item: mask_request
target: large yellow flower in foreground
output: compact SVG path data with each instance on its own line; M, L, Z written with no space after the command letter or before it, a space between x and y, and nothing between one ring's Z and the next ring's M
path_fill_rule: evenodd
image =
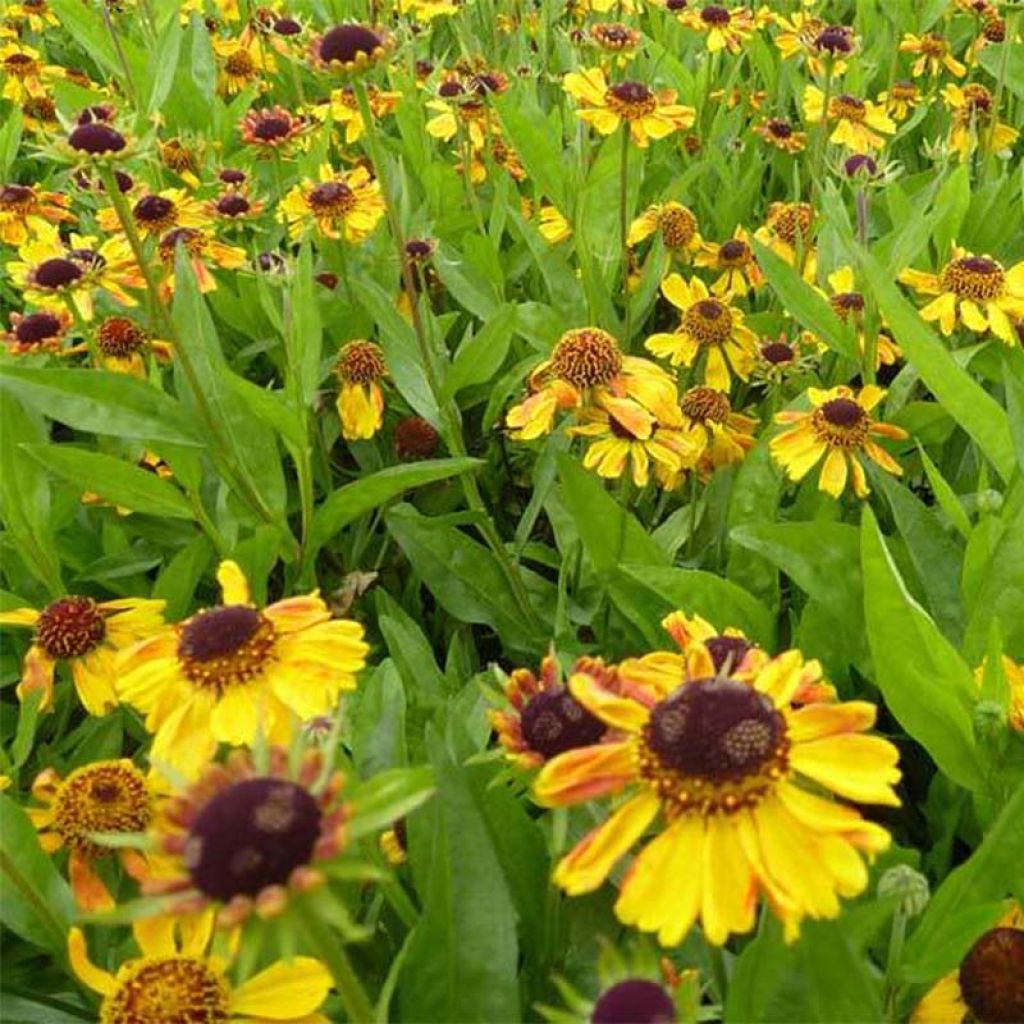
M157 768L166 765L192 779L214 754L217 744L252 745L259 732L274 742L288 742L294 717L305 720L330 712L342 691L354 689L356 673L363 667L368 650L360 623L333 619L319 592L283 599L261 610L253 605L247 581L236 563L225 560L218 569L224 604L201 611L123 652L119 662L118 695L146 715L146 729L155 735L150 756Z
M902 475L902 466L874 441L872 435L898 440L906 439L907 433L902 428L872 420L871 413L885 395L884 389L869 384L857 395L849 387L840 386L827 390L809 388L807 393L813 407L811 411L785 410L776 414L776 422L789 425L789 429L777 435L770 443L771 454L793 481L800 481L825 456L819 479L819 489L837 498L843 493L850 474L857 497L864 498L870 493L861 459L865 455L885 470L895 475Z
M74 973L85 985L102 996L99 1024L134 1024L141 1021L156 1024L188 1024L192 1022L277 1021L299 1024L328 1024L328 1018L316 1012L331 988L331 975L320 961L306 956L277 961L239 985L232 982L227 975L229 961L219 956L206 954L211 934L212 915L206 914L193 927L176 932L173 920L151 919L133 922L132 931L142 956L121 963L115 975L90 962L84 933L73 927L68 935L68 955Z
M1008 269L989 256L976 256L956 247L951 259L937 275L906 268L897 279L922 294L935 297L919 312L924 320L931 322L937 321L943 334L949 336L960 322L973 332L984 333L989 330L1008 345L1015 345L1017 341L1012 321L1024 317L1024 260Z
M645 343L645 347L656 356L670 359L672 365L692 366L702 350L707 353L703 380L706 385L717 390L729 391L732 373L746 381L757 355L757 335L744 325L742 312L729 304L730 296L712 297L704 282L695 278L688 285L679 274L672 273L665 278L661 286L662 293L682 314L680 325L674 332L653 334Z
M679 130L685 130L693 125L696 116L693 108L675 103L676 95L673 90L654 91L645 84L637 81L625 81L609 85L602 70L598 67L564 75L563 88L580 103L579 118L592 124L601 135L610 135L624 122L628 124L633 141L639 148L647 148L651 139L661 139Z
M855 153L864 154L881 148L885 143L884 135L892 135L897 127L882 107L870 101L866 101L848 94L830 97L827 115L827 121L836 123L829 140L834 143L845 147ZM818 123L826 116L824 110L825 96L817 86L807 85L804 92L803 103L804 116L808 123Z
M823 789L853 801L897 805L898 750L886 740L861 734L874 724L876 707L861 701L793 706L793 697L821 672L793 649L770 660L748 683L723 675L684 679L670 693L636 684L622 694L611 693L584 672L573 675L568 686L576 700L619 733L622 738L563 753L544 766L535 782L536 799L549 806L573 804L627 791L630 795L556 866L554 881L571 895L597 890L618 863L658 820L657 834L638 854L624 877L614 911L623 923L657 934L662 945L679 945L698 918L708 941L717 945L754 927L759 896L764 894L783 923L787 939L796 938L802 918L833 918L840 913L839 897L853 897L865 889L869 876L861 854L873 855L889 846L889 833L851 808L822 794Z
M131 598L100 602L85 596L69 595L52 602L40 611L26 607L0 612L0 625L34 628L34 640L25 656L17 692L23 702L30 693L41 690L43 695L40 711L52 708L54 672L57 662L64 661L69 665L79 699L89 714L102 715L117 703L114 686L116 675L115 661L119 651L134 644L161 626L165 601Z

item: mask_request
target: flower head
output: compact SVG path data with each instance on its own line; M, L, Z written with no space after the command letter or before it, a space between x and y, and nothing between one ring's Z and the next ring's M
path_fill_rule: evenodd
M758 27L758 16L752 11L744 7L732 8L717 4L707 4L700 8L688 8L677 15L680 21L689 28L705 35L708 51L714 53L726 50L734 55L740 53L744 44Z
M240 123L241 136L244 142L266 155L289 148L309 129L309 123L305 117L293 114L282 106L273 106L268 108L248 111Z
M324 70L349 74L360 73L386 57L391 41L385 32L359 23L343 23L335 26L312 41L310 52L314 65Z
M236 95L254 83L266 86L262 81L264 75L272 75L276 72L277 64L272 48L264 44L255 32L247 27L238 38L213 39L213 48L218 60L218 94L229 97Z
M351 243L361 242L375 230L385 212L379 182L362 166L348 172L336 172L327 164L321 166L318 181L306 180L292 188L280 204L279 216L288 225L289 237L299 239L309 228L313 228L327 238L344 240Z
M174 267L179 247L185 252L201 292L206 293L216 289L217 282L210 268L237 269L246 263L245 249L222 242L211 233L197 228L177 227L162 236L157 247L157 254L167 270L163 288L166 295L172 294L175 286Z
M966 67L952 55L950 44L943 36L935 32L929 32L919 35L906 33L899 45L900 52L912 54L916 57L911 72L914 78L919 77L926 73L933 77L937 77L945 70L958 77L966 75Z
M347 343L341 350L336 363L336 371L340 384L337 407L342 427L342 435L346 440L367 439L373 437L381 427L383 420L384 400L380 382L388 373L382 350L377 344L363 339Z
M704 243L695 260L696 265L709 268L720 275L711 286L711 294L722 297L744 295L749 291L763 286L765 279L756 261L748 232L741 226L737 226L731 238L720 244Z
M9 352L15 355L26 355L41 352L56 354L61 352L65 338L73 322L68 310L55 310L26 313L11 312L10 317L10 328L5 334L0 335Z
M49 226L63 222L72 222L77 218L68 210L69 198L61 193L44 191L35 185L10 184L0 185L0 241L12 246L20 246L34 234L47 231Z
M683 418L682 433L692 447L696 448L695 462L700 476L707 480L717 468L737 463L743 460L756 441L754 433L758 425L758 420L733 411L727 392L709 387L698 386L690 389L681 396L680 407Z
M868 153L885 145L884 135L894 133L897 127L883 108L872 102L847 94L829 97L827 114L825 113L825 94L815 85L807 85L804 91L803 102L804 116L808 123L820 123L823 119L835 125L829 138L831 142L843 146L855 153Z
M656 232L659 232L666 249L670 252L685 258L699 249L703 243L699 230L697 218L689 208L674 200L650 205L640 217L636 218L629 227L627 242L630 247L636 246Z
M991 151L1003 158L1008 158L1019 136L1019 130L998 120L994 97L985 86L976 81L963 86L951 83L941 89L941 95L953 114L949 143L962 160L966 160L979 148L984 152Z
M920 88L914 83L909 81L897 81L886 91L880 92L877 98L878 103L894 121L901 122L907 119L921 100Z

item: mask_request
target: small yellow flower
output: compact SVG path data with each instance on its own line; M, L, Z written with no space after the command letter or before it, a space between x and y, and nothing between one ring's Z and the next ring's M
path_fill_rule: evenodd
M685 258L700 249L703 243L699 230L697 218L689 208L675 201L652 204L630 225L627 238L628 246L634 247L652 235L655 231L659 231L666 249L671 253Z
M997 112L993 110L994 100L988 89L979 83L973 82L961 87L951 82L941 90L942 97L953 113L953 122L950 133L950 144L962 160L968 159L977 148L986 153L992 151L1001 158L1008 158L1019 136L1018 130L997 120Z
M383 394L379 381L387 375L387 367L379 345L363 340L348 342L340 351L336 366L336 372L341 385L337 401L337 408L342 427L342 435L346 440L367 439L373 437L379 430L383 421L384 401Z
M856 289L855 275L852 267L844 266L828 274L827 281L831 294L826 294L819 289L819 293L827 300L831 309L843 323L851 323L856 329L859 351L863 356L866 346L866 339L864 331L864 321L865 299L863 293ZM902 354L889 334L879 331L876 342L876 367L882 365L893 365Z
M754 237L791 266L801 270L806 281L814 282L817 268L817 252L813 242L815 211L809 204L774 202L769 208L765 224L756 231Z
M238 94L254 83L259 83L262 90L270 86L264 79L264 75L273 75L278 68L272 49L263 43L257 34L247 27L238 38L213 39L213 48L218 60L218 94L230 97Z
M406 862L407 858L407 827L404 819L398 819L391 828L382 833L379 839L379 848L391 866L397 867Z
M305 180L291 189L280 204L278 217L288 225L289 238L299 240L308 229L313 228L326 238L341 239L351 243L361 242L375 230L384 214L385 208L378 181L362 166L348 172L337 172L326 163L320 166L318 181Z
M889 90L878 93L877 102L895 122L905 121L916 108L921 98L920 89L915 83L907 81L902 82L898 81L893 84Z
M848 94L830 97L827 121L836 123L829 140L834 143L843 146L855 153L864 154L881 148L885 143L884 135L894 133L897 127L882 107ZM820 123L824 116L824 94L818 87L810 84L805 87L803 99L804 116L810 124Z
M34 234L45 233L50 225L75 221L75 215L68 210L69 198L61 193L40 190L36 185L7 184L0 187L0 242L17 247L22 245Z
M780 118L767 118L752 129L770 145L787 153L794 154L802 151L806 148L807 140L806 133L795 129L788 120Z
M868 384L858 395L850 387L840 386L827 390L809 388L807 393L812 406L811 412L785 410L776 414L775 421L789 428L775 436L770 443L771 455L785 470L791 480L800 481L825 457L819 478L819 489L837 498L843 494L850 474L856 496L863 499L870 493L861 459L865 455L886 471L898 476L903 474L902 467L873 438L877 436L895 440L905 439L908 435L903 429L873 420L871 412L886 394L883 389Z
M749 233L741 226L737 226L732 237L721 244L704 243L695 260L697 266L709 268L720 274L711 287L711 293L717 296L742 296L752 289L758 289L764 285L765 279L757 263L751 246Z
M159 362L169 362L173 353L173 348L170 343L152 338L147 330L130 318L121 316L112 316L104 319L95 330L96 343L104 369L145 379L147 373L146 356L151 353ZM89 352L88 344L82 343L67 350L66 354L80 354Z
M177 227L162 236L157 247L157 254L167 270L162 287L163 294L168 297L173 293L175 286L175 275L173 270L179 245L185 249L201 292L206 293L217 289L217 284L210 265L224 269L233 270L245 265L246 253L244 249L222 242L211 233L195 228Z
M678 16L679 21L688 27L705 35L708 52L715 53L725 50L736 55L741 52L744 44L759 26L764 19L747 8L730 8L717 4L708 4L699 9L684 9Z
M171 188L141 196L132 206L132 217L135 227L143 237L159 237L176 227L199 228L208 222L202 204L183 189ZM97 212L97 221L102 230L108 234L122 233L123 229L116 210L111 206Z
M538 229L540 233L550 244L555 245L571 237L572 233L572 228L567 218L552 204L542 203L538 215Z
M29 98L46 96L54 81L62 77L62 70L58 67L45 64L38 50L18 42L11 42L0 47L0 78L3 82L0 96L17 104L25 103Z
M330 103L326 107L335 123L345 127L345 142L350 145L359 141L365 133L365 127L354 90L349 86L334 90L331 94ZM385 91L370 85L367 90L370 108L375 119L379 119L394 112L403 95L399 92ZM314 116L321 116L320 111L326 108L317 107L314 111Z
M459 5L453 0L398 0L398 12L404 15L412 15L419 23L428 24L438 17L445 17L455 15L459 10Z
M938 33L930 32L919 36L913 33L906 33L899 45L900 52L914 54L917 58L910 71L913 77L920 77L926 73L933 77L940 75L944 69L956 76L961 77L966 74L966 67L952 55L949 42Z
M696 450L694 461L700 479L707 481L719 467L740 463L756 442L755 432L759 423L756 419L733 411L727 393L711 388L697 386L685 392L679 401L684 423L680 433L692 450Z

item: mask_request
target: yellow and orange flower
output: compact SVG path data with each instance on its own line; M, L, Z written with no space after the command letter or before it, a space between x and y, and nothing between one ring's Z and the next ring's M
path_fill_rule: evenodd
M117 696L146 715L145 726L154 737L150 755L156 767L166 765L193 779L214 754L218 743L250 746L260 733L275 742L288 742L294 724L332 711L342 692L353 689L368 652L361 624L343 619L334 620L318 592L282 599L261 610L253 604L248 583L236 562L224 561L217 570L225 604L198 612L183 622L165 627L124 651L118 660Z
M681 324L671 333L657 333L647 339L644 346L657 357L669 359L673 366L692 366L701 354L706 355L703 382L709 387L722 391L729 391L733 374L743 380L747 380L756 355L756 334L744 325L743 313L729 303L730 296L713 297L704 283L695 277L688 285L679 274L670 274L662 281L661 292L681 313Z
M994 110L995 101L990 91L981 83L974 82L961 86L951 82L940 91L943 99L952 112L953 118L949 141L951 146L962 160L967 160L978 148L984 153L992 152L1001 158L1008 158L1020 134L1017 129L998 120L998 111Z
M144 237L160 237L176 227L201 228L207 221L202 204L183 189L172 188L143 195L132 205L132 220L137 231ZM100 227L109 235L124 232L117 210L111 206L98 211L97 218Z
M279 205L279 217L288 227L289 237L295 241L311 228L330 239L342 239L353 244L363 241L376 229L385 211L379 183L363 166L348 172L336 172L328 164L320 166L318 181L306 180L291 189Z
M601 135L611 135L622 123L627 125L634 143L641 148L646 148L651 140L663 139L677 131L689 129L695 121L695 109L677 104L674 90L653 90L645 84L637 81L625 81L609 85L601 68L592 68L564 75L563 89L580 103L579 118L593 125Z
M806 281L813 282L816 276L817 264L817 251L813 243L815 212L810 204L801 202L789 203L773 202L769 208L765 224L755 231L754 237L791 266L801 271Z
M152 338L149 332L130 317L110 316L100 322L95 331L96 344L104 369L145 379L147 373L146 356L151 354L160 362L169 362L173 354L173 346L168 342ZM85 342L66 350L68 355L90 352L89 347Z
M349 86L332 91L329 104L324 108L318 108L313 112L316 117L322 109L327 111L335 123L345 127L345 142L350 145L359 141L365 133L365 127L354 90ZM367 88L367 95L371 111L375 121L394 112L403 94L399 92L382 90L372 86Z
M852 31L848 30L849 49L832 45L824 50L819 44L823 34L831 30L836 36L837 41L841 40L843 26L829 26L825 20L808 12L798 11L789 15L775 14L773 21L782 30L775 36L775 44L784 59L805 59L809 72L820 78L825 74L825 61L822 54L829 54L831 73L838 77L844 75L848 67L846 60L838 54L853 52L854 43Z
M676 15L681 23L705 36L707 48L711 54L726 50L732 54L741 53L744 44L765 21L763 17L744 7L730 8L720 4L705 4L701 9L687 8Z
M912 65L911 73L914 78L920 77L926 73L932 77L937 77L945 70L959 78L966 74L966 67L952 55L950 43L943 36L935 32L928 32L920 35L906 33L898 46L900 52L912 54L917 58Z
M305 116L293 114L281 105L272 107L248 111L240 123L239 127L243 142L252 147L263 157L271 157L275 153L287 151L302 140L311 123Z
M808 123L817 124L824 119L835 124L829 140L859 154L865 154L881 148L886 142L884 136L894 134L896 125L881 106L846 93L829 98L827 118L824 110L825 94L816 86L808 84L805 88L803 98L804 117Z
M25 656L17 692L22 702L34 691L42 691L41 711L52 708L54 675L57 662L68 663L79 699L89 714L102 715L116 705L116 658L118 653L162 626L165 601L126 597L100 603L89 597L70 595L54 601L41 610L26 607L0 612L0 625L34 628L33 642Z
M771 117L763 120L751 129L763 138L768 144L789 154L795 154L805 150L807 143L807 136L805 132L797 130L790 121L783 118Z
M241 92L256 82L263 88L268 88L263 76L274 74L278 67L272 48L265 44L256 33L248 27L236 38L215 38L212 45L218 61L218 77L217 90L220 95L231 97Z
M716 469L741 462L756 442L755 432L759 423L756 419L734 411L727 393L713 388L697 386L686 391L680 399L680 407L683 417L683 425L680 432L690 448L696 448L695 464L701 479L708 480Z
M866 456L889 473L899 476L903 471L898 462L875 441L874 436L900 441L907 437L906 431L893 425L875 421L870 414L885 395L885 390L869 384L856 395L850 387L840 386L825 390L810 387L807 393L813 408L809 412L785 410L776 414L775 421L789 428L775 436L770 443L771 455L785 470L791 480L800 481L825 457L819 477L819 489L837 498L844 492L849 474L857 498L864 498L870 493L861 459Z
M630 247L634 247L658 231L666 249L671 253L687 259L703 245L697 218L689 208L673 200L650 205L629 227L627 242Z
M352 22L336 25L311 41L309 53L314 66L321 70L350 75L360 73L384 59L392 45L392 39L385 29Z
M10 313L10 329L0 337L6 346L8 352L14 355L26 355L42 352L59 355L64 346L64 341L73 322L72 318L67 310L56 310L25 313Z
M31 98L45 96L55 80L63 77L62 68L46 64L38 50L18 42L10 42L0 47L0 76L3 82L0 97L10 100L16 104L23 104Z
M175 274L174 269L177 250L180 245L186 253L201 292L206 293L217 289L217 283L211 267L234 270L245 265L247 257L244 249L222 242L211 233L198 228L176 227L161 237L157 249L158 255L167 271L162 286L163 294L168 297L173 294L175 286Z
M554 882L573 896L594 891L659 818L658 832L635 857L622 882L614 910L623 923L656 934L663 945L679 945L699 918L706 940L716 945L753 928L761 894L783 922L787 940L796 939L803 918L834 918L840 913L840 897L855 897L867 887L868 873L861 855L871 857L889 846L887 830L862 818L854 808L823 795L829 791L848 800L897 806L898 750L886 740L862 734L874 724L876 708L867 702L793 704L796 693L820 679L820 667L792 649L771 659L746 682L723 674L671 680L671 690L635 685L629 694L612 693L584 671L569 677L571 695L622 738L565 752L544 765L534 785L535 798L547 807L574 804L622 793L629 795L555 867Z
M75 221L75 215L68 210L69 198L61 193L40 190L36 185L7 184L0 187L0 242L17 247L22 245L34 234L45 233L50 225Z
M915 83L908 81L897 81L887 90L880 93L877 98L878 103L895 122L903 122L913 113L921 99L920 89Z
M116 854L126 872L140 882L149 872L146 856L129 848L114 849L97 843L91 836L95 833L130 835L146 832L153 821L156 795L150 782L129 759L97 761L80 766L63 778L51 767L38 775L32 786L32 796L42 807L29 807L26 812L40 834L40 844L49 853L65 847L69 852L68 873L77 905L85 912L113 910L115 900L94 868L95 863Z
M347 343L341 350L335 366L340 385L336 406L341 423L342 436L347 440L369 439L375 435L383 423L384 399L380 383L388 372L382 349L374 343L366 340L358 340Z
M697 266L709 268L720 275L713 283L710 290L712 294L720 297L745 295L748 291L762 287L766 280L758 265L751 246L749 233L741 226L737 226L731 238L720 244L704 243L695 260Z
M855 275L852 267L844 266L828 274L827 281L831 294L818 291L828 302L831 309L843 323L851 323L856 330L859 350L862 356L866 349L866 339L864 331L864 321L865 299L863 293L856 289ZM903 354L887 332L879 331L876 340L876 369L881 365L892 366Z

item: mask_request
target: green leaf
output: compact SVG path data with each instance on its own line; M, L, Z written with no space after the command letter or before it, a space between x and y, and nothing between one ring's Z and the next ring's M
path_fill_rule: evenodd
M495 313L502 300L502 296L471 255L469 243L473 241L473 236L467 236L464 245L466 251L462 253L446 243L439 245L434 262L445 286L460 305L482 320L489 320ZM491 247L489 239L483 239L480 244Z
M459 348L447 373L442 391L442 398L449 399L463 388L489 382L501 368L507 355L516 324L516 305L506 304L499 307L492 313L483 329L466 340Z
M908 734L922 744L944 773L964 787L982 792L986 789L985 772L973 737L971 713L976 693L971 670L908 592L894 564L870 508L865 506L862 519L861 540L865 623L874 666L874 678L892 712Z
M783 486L783 476L772 460L767 439L758 443L747 455L736 472L731 492L727 524L730 534L739 527L775 520ZM744 587L775 608L779 604L778 569L769 559L736 543L730 543L726 575L729 579Z
M408 758L405 732L406 726L406 699L401 677L393 660L385 659L362 681L353 701L355 708L351 716L353 736L352 746L354 761L360 776L367 778L389 769L405 766Z
M306 442L302 429L302 422L283 401L284 392L267 390L235 374L229 374L226 379L228 386L256 417L275 430L289 448L294 451L301 449Z
M50 418L64 423L73 428L94 433L145 440L164 440L188 446L201 446L203 442L198 431L181 405L160 390L129 375L97 370L85 374L75 369L51 369L5 365L0 368L0 388L9 391Z
M166 600L165 618L169 621L176 621L184 618L192 606L196 588L203 577L214 556L214 550L206 536L198 536L178 551L162 570L153 587L152 598Z
M289 360L289 373L294 382L290 382L296 394L296 400L305 409L312 404L321 380L322 324L317 298L311 246L307 240L302 246L286 308L288 315L285 342Z
M166 22L157 44L157 52L161 58L154 62L152 84L147 106L150 116L160 110L172 87L178 66L184 33L180 18L171 16Z
M438 666L431 644L421 628L394 599L385 592L380 590L375 593L378 624L392 658L407 692L414 703L425 706L438 705L447 690L447 682L444 674Z
M434 795L435 789L434 771L428 766L419 766L412 768L397 768L375 774L372 778L358 786L351 796L352 817L347 826L348 835L353 839L388 828L397 820L410 813Z
M347 484L332 492L316 510L310 532L309 545L313 554L346 526L367 513L382 506L410 489L478 470L483 464L481 460L465 457L426 461L390 467Z
M970 520L957 494L945 479L923 447L919 443L918 451L929 483L941 508L961 535L966 539L970 537L972 528Z
M1005 481L1009 480L1015 468L1014 450L1006 413L998 403L958 365L947 347L921 318L918 312L900 293L895 285L871 256L864 254L861 259L862 271L904 355L939 402L975 441Z
M561 146L561 124L546 117L537 102L533 89L525 83L492 98L504 131L531 178L542 194L550 198L560 210L566 210L565 177ZM559 144L553 146L552 139L557 139Z
M194 519L194 513L188 501L173 484L122 459L77 447L62 445L22 445L23 449L32 457L55 474L73 485L81 492L94 492L107 501L140 513L171 518Z

